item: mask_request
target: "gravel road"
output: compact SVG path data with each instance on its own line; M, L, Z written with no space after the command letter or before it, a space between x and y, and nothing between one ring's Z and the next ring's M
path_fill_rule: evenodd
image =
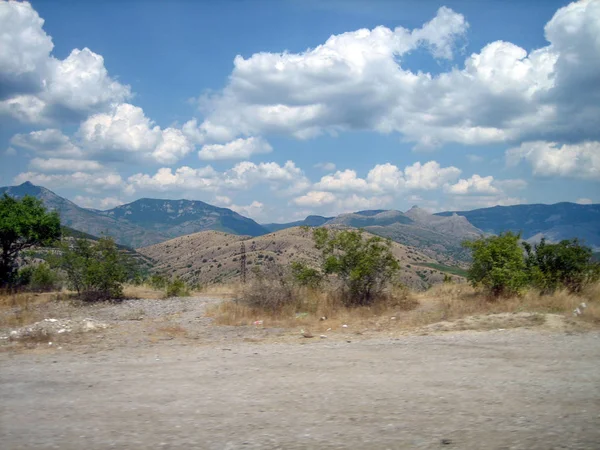
M506 331L472 332L353 341L303 340L298 343L241 343L205 346L158 343L152 347L129 348L123 347L91 353L57 351L36 353L0 353L0 445L4 450L37 448L86 449L144 449L148 448L197 449L398 449L409 448L432 449L600 449L600 333L568 334L515 329Z

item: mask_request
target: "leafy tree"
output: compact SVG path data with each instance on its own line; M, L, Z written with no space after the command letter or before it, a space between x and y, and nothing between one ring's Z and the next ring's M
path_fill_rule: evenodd
M0 200L0 244L1 248L0 261L0 286L10 285L14 282L17 268L17 260L21 251L34 246L47 246L60 237L61 232L59 215L55 212L47 212L41 201L31 196L26 196L19 200L9 196L5 193Z
M313 232L316 247L322 251L323 257L323 271L327 274L337 274L345 285L348 291L346 302L350 306L361 305L369 305L374 303L399 269L399 264L391 252L391 241L376 237L364 238L361 231L354 231L346 230L332 233L325 228L317 228Z
M545 293L550 293L563 286L574 292L578 292L588 282L597 278L599 274L599 264L591 262L593 253L591 249L580 244L577 239L565 240L555 244L549 244L543 238L540 243L532 246L524 241L523 245L527 254L526 262L531 282L536 287Z
M296 281L299 285L308 287L313 288L317 288L322 284L323 276L320 271L314 268L308 266L304 263L296 261L291 263L291 271L292 275Z
M519 244L520 235L509 232L500 235L464 242L463 246L471 250L473 261L466 278L475 286L482 286L495 297L518 294L528 283L524 254Z
M63 242L61 254L58 261L59 267L65 271L69 285L84 299L88 301L97 301L123 298L123 284L131 274L131 268L126 254L122 253L111 238L104 237L93 243L85 239L77 239L73 242Z

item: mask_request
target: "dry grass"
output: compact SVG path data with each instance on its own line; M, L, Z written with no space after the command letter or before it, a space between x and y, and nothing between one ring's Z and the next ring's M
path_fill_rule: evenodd
M157 289L152 287L148 285L124 285L124 297L128 299L160 299L164 298L165 294L164 289Z
M32 293L25 292L21 293L4 293L0 294L0 327L13 328L21 327L44 319L44 313L39 307L50 302L66 300L70 298L70 294L66 292L38 293Z
M527 317L500 319L498 323L491 317L487 320L474 320L466 329L485 329L502 327L503 320L515 326L538 325L545 323L544 314L558 314L574 320L573 311L583 303L587 306L575 320L600 326L600 282L587 287L577 295L562 290L550 295L541 295L532 289L522 296L492 300L466 284L440 284L423 293L395 292L384 301L372 307L348 308L343 306L337 290L329 293L306 290L298 296L299 300L277 310L268 310L250 307L240 300L230 300L209 308L207 314L215 319L216 323L221 325L299 328L316 333L338 330L345 324L351 329L359 332L407 329L413 329L445 321L461 321L467 317L525 313L534 313ZM243 298L243 293L238 297Z
M347 325L354 330L380 328L380 321L382 317L394 316L413 309L418 306L418 302L404 290L399 289L388 292L383 300L371 307L358 307L350 308L343 306L340 289L332 289L326 292L307 288L300 288L295 291L293 299L282 307L268 311L261 308L254 308L239 300L244 297L244 290L236 294L237 299L226 301L208 308L207 315L214 318L216 323L220 325L273 327L284 328L301 328L317 333L321 333Z
M156 329L155 334L161 336L165 336L171 339L179 337L187 337L188 333L188 330L178 324L174 323L170 323L165 325L161 326Z

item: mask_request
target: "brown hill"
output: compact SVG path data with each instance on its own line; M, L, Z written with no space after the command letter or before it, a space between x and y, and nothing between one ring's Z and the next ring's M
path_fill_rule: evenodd
M249 271L256 266L261 266L268 262L273 262L283 265L288 265L293 261L303 261L312 265L318 265L320 253L315 249L311 231L298 227L282 230L258 237L239 236L216 231L205 231L172 239L155 245L138 249L138 252L152 259L155 263L155 269L160 272L178 276L191 284L208 284L238 281L240 276L240 251L242 240L246 246L247 266ZM401 264L401 281L411 288L420 290L442 281L445 273L456 274L454 268L444 266L413 248L393 242L392 252Z

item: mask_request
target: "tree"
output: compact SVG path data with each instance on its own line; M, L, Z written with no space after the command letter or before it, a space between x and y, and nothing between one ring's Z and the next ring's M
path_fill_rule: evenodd
M16 274L18 257L23 250L35 246L45 246L50 244L60 237L61 232L59 215L55 212L47 212L41 201L31 196L26 196L19 200L9 196L5 193L0 200L0 243L1 247L0 264L0 286L12 285Z
M337 274L344 284L348 292L346 303L350 306L362 306L374 303L399 269L399 264L391 252L391 241L376 237L364 238L362 231L352 231L346 230L332 233L325 228L317 228L313 232L316 247L322 251L323 257L323 272L327 274Z
M574 292L578 292L588 282L598 277L599 271L598 264L592 262L593 251L580 243L577 239L565 240L555 244L549 244L543 238L538 245L532 246L526 242L522 243L527 253L526 263L531 283L544 293L551 293L561 286L565 287Z
M464 242L463 246L471 250L473 262L468 271L467 277L473 286L483 286L489 293L495 297L518 294L528 283L525 260L523 251L519 244L520 235L508 232L500 235Z
M76 239L72 243L67 241L62 244L61 255L58 260L58 265L66 274L69 285L86 301L98 301L123 298L123 284L131 274L131 268L126 255L122 253L111 238L103 237L95 243L85 239Z

